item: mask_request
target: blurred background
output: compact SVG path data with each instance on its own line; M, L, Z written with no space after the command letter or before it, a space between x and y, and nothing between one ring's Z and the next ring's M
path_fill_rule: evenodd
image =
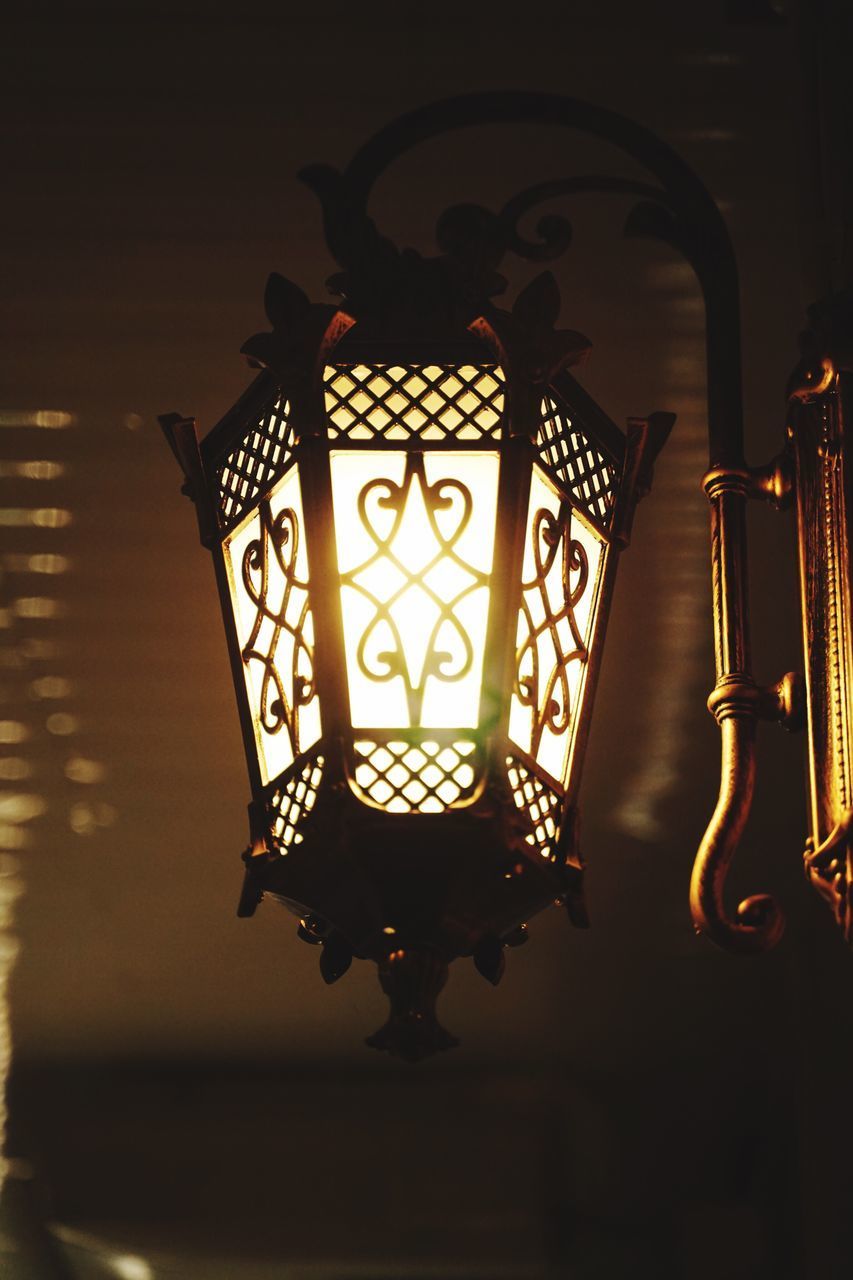
M321 301L332 269L315 200L294 174L311 161L343 166L361 143L393 116L443 96L482 89L542 89L587 99L635 118L658 133L693 166L726 213L741 269L749 461L764 463L784 442L786 385L807 303L851 281L844 230L852 221L848 123L819 112L841 108L851 57L849 10L839 3L527 3L507 12L479 4L173 2L24 10L5 24L2 236L3 366L0 376L0 930L0 1066L7 1079L5 1188L0 1206L0 1275L12 1278L533 1278L847 1277L853 960L799 868L806 830L803 739L761 729L757 805L730 882L732 898L772 890L789 914L783 943L763 959L732 959L693 934L686 899L693 854L717 796L719 735L704 705L713 680L704 467L703 308L690 271L667 250L620 238L627 205L614 196L553 205L573 218L575 245L555 267L564 299L562 321L595 344L580 380L616 421L662 408L679 415L619 574L581 798L591 931L575 933L556 909L536 919L497 991L458 961L440 1007L461 1048L412 1069L365 1048L362 1040L384 1020L384 999L367 964L328 990L286 912L267 902L251 922L235 918L249 792L213 576L155 415L176 409L212 426L251 380L238 348L260 328L265 276L276 269ZM448 204L471 200L497 208L526 185L579 172L635 173L614 152L562 130L471 128L408 153L378 186L371 210L390 238L431 253L435 218ZM758 508L750 514L755 671L762 682L800 665L793 517ZM510 300L538 267L509 260Z

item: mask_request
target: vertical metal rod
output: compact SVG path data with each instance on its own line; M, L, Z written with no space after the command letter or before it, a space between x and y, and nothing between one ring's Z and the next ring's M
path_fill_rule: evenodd
M761 694L752 677L748 617L746 539L746 503L748 496L748 476L744 468L712 469L705 478L705 489L711 505L712 584L717 682L708 703L721 729L721 782L717 804L698 851L690 884L690 901L695 927L723 947L744 954L761 953L776 944L784 928L784 919L775 901L768 895L753 895L740 903L734 921L728 916L724 903L724 887L729 864L738 845L751 808L755 782L755 735L761 707Z

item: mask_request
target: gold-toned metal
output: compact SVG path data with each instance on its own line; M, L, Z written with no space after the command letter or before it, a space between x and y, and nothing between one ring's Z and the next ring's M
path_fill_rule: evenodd
M775 945L784 930L784 918L774 899L767 894L753 895L741 902L733 919L725 909L724 894L726 875L751 810L755 782L755 732L758 719L784 719L794 703L795 678L790 674L772 690L761 690L752 677L747 608L745 506L749 497L784 489L774 464L761 472L735 464L713 466L705 476L704 487L711 506L712 582L717 683L707 703L719 725L721 736L721 783L717 804L696 856L690 889L690 903L695 927L723 947L742 954L757 954Z
M810 831L804 856L806 876L827 901L847 941L853 943L853 606L851 602L851 534L853 530L853 484L850 461L845 454L845 428L853 412L853 374L837 370L835 360L826 356L802 366L791 385L789 439L795 467L802 613L808 714Z
M718 680L708 704L721 726L723 758L720 800L697 857L691 888L691 904L697 927L732 949L748 952L770 947L783 929L780 913L772 900L763 895L741 903L734 920L727 917L722 900L726 870L748 816L755 776L755 726L759 719L774 720L790 729L808 726L810 830L805 852L805 873L831 907L847 941L853 941L853 604L851 598L853 515L853 482L845 452L845 424L853 411L853 375L851 371L851 301L840 294L811 309L812 330L803 335L804 356L789 382L788 445L767 467L750 469L737 456L712 468L704 482L712 507L713 583ZM781 508L796 500L805 678L790 672L774 686L759 689L751 676L746 609L744 504L747 498L764 499Z
M748 472L749 484L749 496L767 501L778 510L786 509L794 499L794 478L792 461L789 450L784 450L764 466L756 468L750 468Z
M731 709L720 721L722 756L720 792L717 805L696 857L690 887L690 903L695 927L723 947L744 954L760 952L773 945L781 935L784 923L773 899L766 895L753 895L738 904L736 920L731 920L724 903L724 887L729 864L737 848L750 811L755 781L755 716L749 713L737 714Z

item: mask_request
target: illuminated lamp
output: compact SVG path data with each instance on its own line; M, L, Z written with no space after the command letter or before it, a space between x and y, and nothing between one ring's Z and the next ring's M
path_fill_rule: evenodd
M202 542L213 551L251 781L250 836L239 915L250 916L265 895L280 900L297 916L299 937L320 947L321 975L332 983L358 958L374 960L391 1005L389 1021L366 1042L412 1060L457 1043L435 1020L435 1002L453 959L467 955L493 984L503 973L505 947L525 941L527 920L552 902L564 903L573 924L585 926L577 814L578 788L617 560L674 418L659 412L617 428L569 372L590 345L579 333L555 328L561 303L553 276L540 273L506 310L494 302L506 286L497 269L506 251L543 262L567 248L572 232L563 217L543 217L533 243L521 237L517 221L541 200L590 191L627 194L635 200L625 233L662 239L683 253L696 271L706 301L713 571L717 682L709 704L722 728L723 760L721 798L697 858L690 900L697 927L734 951L763 951L781 933L781 914L767 895L750 898L730 917L722 900L726 870L750 807L757 719L797 720L800 687L791 675L770 691L757 688L750 671L746 608L745 502L756 495L782 504L791 490L791 455L759 471L743 460L737 278L726 227L705 188L664 143L620 116L559 96L508 93L473 95L412 112L374 136L343 173L316 166L301 175L322 200L327 242L342 271L328 282L338 304L315 304L280 275L269 279L264 304L273 331L255 336L242 349L259 374L245 394L200 443L194 421L172 413L161 420L196 506ZM532 123L568 125L611 143L645 167L653 182L599 176L546 182L512 199L498 215L474 205L456 206L439 218L435 259L397 249L377 232L366 211L371 187L388 164L411 145L464 125ZM810 866L822 887L832 880L830 853L851 810L828 808L816 825ZM836 394L824 366L819 378L804 371L795 406L812 423L814 395ZM822 484L800 464L801 519L821 521ZM814 657L810 691L835 698L831 680Z

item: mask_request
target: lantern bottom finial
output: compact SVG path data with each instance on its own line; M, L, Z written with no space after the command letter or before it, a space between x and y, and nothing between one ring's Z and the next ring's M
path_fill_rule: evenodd
M388 1052L409 1062L417 1062L435 1053L455 1047L460 1042L442 1027L436 1018L435 1003L447 980L449 966L435 951L401 946L378 964L380 984L391 1002L389 1021L365 1041L368 1046Z

